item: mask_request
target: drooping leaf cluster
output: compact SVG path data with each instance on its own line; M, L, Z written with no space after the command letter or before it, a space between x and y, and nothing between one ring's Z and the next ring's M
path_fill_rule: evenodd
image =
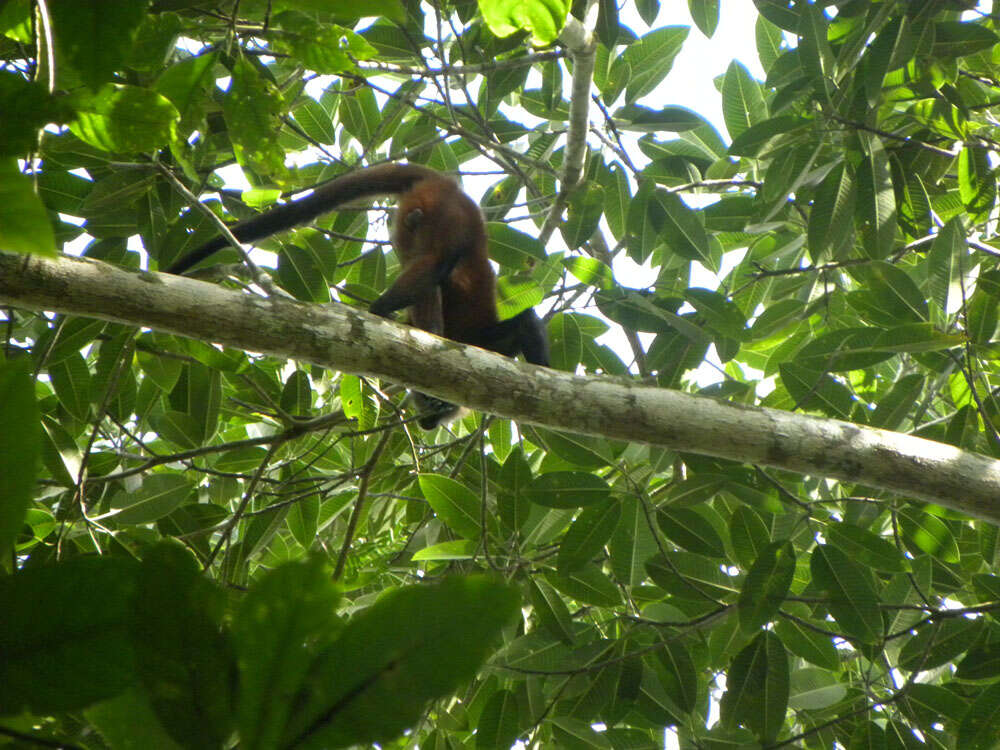
M0 736L37 736L82 747L334 747L379 741L381 747L660 747L667 727L688 747L993 748L1000 733L1000 552L996 527L943 508L822 476L833 456L815 456L815 474L805 477L637 444L587 438L477 415L427 435L401 422L409 408L393 385L149 330L7 308L0 386L0 540L7 577L0 579ZM913 434L1000 458L997 346L1000 246L996 233L1000 90L1000 12L937 1L757 2L753 34L760 68L734 60L704 97L722 97L722 124L672 102L670 71L694 35L717 33L718 0L689 0L690 22L666 24L659 0L599 0L584 181L570 193L551 241L537 241L561 187L575 62L557 36L568 12L586 19L586 3L382 0L365 4L308 0L78 0L45 4L8 0L0 9L0 251L47 252L68 246L122 267L159 269L218 232L207 212L234 221L359 166L403 159L459 174L482 197L504 318L534 304L547 313L554 365ZM374 211L346 210L259 244L276 286L303 302L365 306L395 274L380 203ZM245 284L230 249L212 259L222 283Z

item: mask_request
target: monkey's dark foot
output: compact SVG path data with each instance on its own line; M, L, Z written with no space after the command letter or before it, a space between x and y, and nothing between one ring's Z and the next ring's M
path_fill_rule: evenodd
M414 392L413 397L414 404L419 411L420 415L418 421L419 426L427 431L449 423L461 415L463 409L459 406L425 394Z

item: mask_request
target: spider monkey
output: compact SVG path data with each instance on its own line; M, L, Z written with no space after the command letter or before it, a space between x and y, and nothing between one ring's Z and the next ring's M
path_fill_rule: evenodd
M478 205L453 180L429 168L411 164L385 164L352 172L317 186L309 196L280 205L264 213L231 226L232 233L240 242L252 242L311 220L350 201L364 197L390 194L399 195L393 245L402 269L396 281L368 307L371 313L388 318L396 311L407 307L410 324L425 331L512 357L522 354L529 363L549 367L548 344L543 324L531 307L504 322L498 319L496 303L496 280L488 255L485 223ZM418 423L427 430L454 419L461 411L460 407L420 393L413 394L422 415ZM219 236L168 266L167 273L182 274L229 244Z

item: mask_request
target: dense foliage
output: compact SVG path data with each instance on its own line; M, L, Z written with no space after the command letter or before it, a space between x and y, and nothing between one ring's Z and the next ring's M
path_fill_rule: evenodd
M0 745L102 748L326 748L378 742L382 748L663 747L668 729L684 748L993 748L1000 738L1000 544L996 526L875 489L695 455L523 426L478 414L428 434L408 425L404 394L391 384L106 322L6 308L0 392ZM765 81L735 60L705 99L721 94L725 130L671 102L666 76L692 36L715 32L719 1L689 0L691 27L658 24L660 0L579 0L409 0L7 0L0 5L0 251L49 253L86 235L85 255L133 269L158 269L217 232L209 211L232 221L359 165L408 159L481 182L504 318L534 304L546 313L555 366L904 432L1000 458L998 159L1000 148L1000 13L937 0L756 1L755 42ZM398 266L387 245L383 212L348 210L260 244L276 254L272 283L300 301L362 306L384 289ZM597 37L592 78L579 81L587 48L557 38L569 12ZM220 283L248 286L234 250L218 255ZM586 138L580 183L564 180ZM250 183L242 192L219 175L224 166ZM569 117L589 100L588 129ZM695 384L714 367L714 385Z

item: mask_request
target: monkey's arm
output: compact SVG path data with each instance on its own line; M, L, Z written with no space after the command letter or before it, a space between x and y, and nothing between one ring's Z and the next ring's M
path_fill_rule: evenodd
M372 303L369 309L371 313L386 318L395 311L415 305L430 298L436 299L440 318L440 285L450 274L458 259L458 253L453 253L443 259L434 254L426 254L413 259L404 269L391 287Z
M442 300L440 287L436 287L429 293L409 307L408 316L410 325L440 336L444 335L444 326Z

